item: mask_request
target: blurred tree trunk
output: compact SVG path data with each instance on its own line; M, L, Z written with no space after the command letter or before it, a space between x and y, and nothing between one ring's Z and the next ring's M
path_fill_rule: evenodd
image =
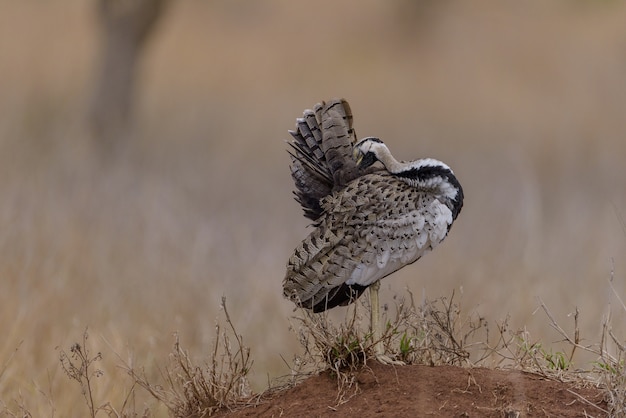
M120 151L126 144L129 137L132 118L136 69L138 60L155 25L169 0L97 0L97 15L102 37L100 60L97 69L90 113L90 123L92 132L100 152L110 156Z

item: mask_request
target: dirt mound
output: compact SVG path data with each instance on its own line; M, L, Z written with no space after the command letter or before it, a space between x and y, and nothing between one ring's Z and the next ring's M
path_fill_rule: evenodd
M343 392L343 397L338 397L337 379L327 372L310 378L295 387L275 394L255 405L225 414L230 417L308 417L325 416L358 417L362 418L388 416L499 417L511 417L552 416L565 417L604 416L607 406L600 391L593 388L576 388L571 384L549 380L534 374L511 370L496 370L481 368L468 369L449 366L385 366L371 361L367 367L358 373L353 386Z

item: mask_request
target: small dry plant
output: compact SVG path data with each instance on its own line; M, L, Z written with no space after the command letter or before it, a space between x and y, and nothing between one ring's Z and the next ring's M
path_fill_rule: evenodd
M395 312L391 317L386 319L387 326L383 338L386 350L406 364L445 365L455 365L459 366L474 365L480 363L489 356L489 329L487 321L475 311L466 314L462 312L460 302L455 300L454 290L450 297L442 297L433 301L424 299L417 306L413 294L407 290L410 297L402 299L395 305Z
M69 349L69 353L62 349L60 349L59 359L61 367L70 380L75 382L81 387L81 393L85 400L89 414L93 418L101 412L111 417L123 418L124 417L149 417L149 411L144 411L141 415L136 412L132 403L134 395L135 384L130 388L121 406L116 409L109 401L98 405L94 397L95 383L97 379L103 376L104 372L100 369L95 364L103 360L102 352L92 353L87 343L89 336L87 328L82 335L82 342L73 344Z
M209 363L202 366L194 364L187 351L181 347L178 336L175 341L169 364L161 373L166 383L163 385L150 382L143 371L138 371L127 365L125 368L137 384L147 390L154 398L163 403L174 417L207 417L224 408L230 408L243 403L251 394L247 377L252 365L249 348L244 345L242 336L237 332L226 308L226 299L222 298L222 307L228 327L224 329L216 323L216 337Z
M448 365L467 365L485 360L493 349L482 341L488 341L489 335L487 323L476 311L467 316L462 315L459 303L455 299L454 291L449 298L443 297L432 302L424 300L418 306L412 293L407 289L408 298L397 298L393 312L383 306L382 322L384 327L380 341L384 347L385 355L391 359L405 364ZM293 380L323 370L329 370L338 380L338 399L340 403L348 399L348 391L357 394L356 374L367 362L375 357L373 335L369 327L369 315L372 307L367 303L358 300L347 309L346 318L338 324L334 324L327 313L315 314L303 309L293 319L292 330L296 332L305 353L294 360L292 370ZM479 346L482 350L479 356L471 357Z
M342 404L358 393L358 387L356 383L356 372L363 365L371 354L373 349L373 342L371 338L371 332L362 330L359 325L363 322L359 310L352 307L347 311L345 320L337 325L330 320L327 312L316 314L304 309L298 309L300 315L292 318L298 324L290 329L296 331L304 352L303 356L296 356L293 363L290 384L294 385L304 378L323 370L329 370L337 379L338 390L337 395L337 405Z
M91 417L95 417L100 408L94 404L93 389L93 380L103 375L103 371L95 367L95 363L102 360L102 354L99 352L93 356L87 345L88 333L87 328L82 335L82 343L74 343L70 348L69 354L61 348L59 358L61 367L70 380L77 382L81 388L81 392L84 398Z
M546 348L539 342L533 342L528 331L509 332L506 328L500 328L501 346L495 353L506 364L556 380L574 382L582 386L592 384L604 391L609 410L602 409L591 402L588 402L606 417L626 417L626 340L618 336L612 326L612 317L610 304L603 319L600 341L586 345L580 335L578 323L579 315L578 308L571 316L574 322L572 331L568 331L560 325L546 304L539 298L540 308L548 319L550 327L554 329L569 349L555 352ZM586 352L595 356L596 360L592 362L590 369L574 368L574 357L577 352ZM613 286L611 277L609 285L619 303L621 311L626 315L626 306Z
M612 327L611 314L610 306L603 321L603 325L601 341L596 352L599 355L596 364L596 368L600 375L601 382L606 390L610 416L626 416L626 336L622 335L622 337L617 336ZM613 285L614 274L612 269L609 281L609 285L618 302L622 314L626 315L626 305Z
M381 338L387 356L407 364L446 365L462 365L479 362L486 358L491 348L483 342L489 340L489 330L486 320L475 312L463 317L459 303L455 299L455 294L432 301L424 300L417 306L412 293L407 289L408 298L397 298L393 312L383 306L382 322L384 326ZM299 339L305 351L305 357L311 359L327 368L338 371L357 368L374 357L373 347L378 341L373 340L371 330L364 328L364 324L369 325L369 321L363 319L363 310L369 319L370 306L367 302L363 303L359 300L348 309L345 321L335 326L326 313L314 314L307 310L300 310L300 315L293 318L299 326L291 328L298 331ZM486 353L473 360L471 355L479 345Z

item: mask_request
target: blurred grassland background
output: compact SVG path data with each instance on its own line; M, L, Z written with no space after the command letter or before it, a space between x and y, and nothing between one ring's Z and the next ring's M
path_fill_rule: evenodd
M131 382L117 365L126 360L157 379L178 332L182 345L200 362L210 355L221 296L226 296L233 321L253 352L252 387L261 391L269 379L290 372L280 356L289 360L300 348L289 327L293 306L281 296L284 266L295 245L308 233L292 190L284 141L302 110L330 97L345 97L351 102L358 136L380 136L399 159L437 157L452 166L465 189L466 205L445 243L433 253L382 282L382 300L388 303L407 286L421 299L460 294L463 310L476 310L493 324L510 314L512 327L526 327L533 337L549 346L558 339L543 315L535 312L540 297L564 325L573 325L569 316L578 306L582 338L598 341L603 316L613 307L615 330L625 329L608 279L623 299L626 292L626 5L616 1L497 2L393 1L180 1L169 4L142 56L137 79L133 133L121 158L103 161L85 125L100 46L93 1L54 1L0 1L0 401L14 411L20 402L35 416L81 416L83 403L79 388L66 378L59 365L59 348L67 349L88 327L90 348L103 354L95 390L96 402L122 403Z

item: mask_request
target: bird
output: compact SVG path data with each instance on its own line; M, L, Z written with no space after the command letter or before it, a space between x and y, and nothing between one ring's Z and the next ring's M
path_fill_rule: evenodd
M313 221L313 230L295 249L288 261L283 282L283 295L300 307L317 312L351 304L369 288L371 311L370 324L375 355L382 363L390 363L382 344L382 333L378 322L379 314L378 292L381 279L418 260L442 242L462 209L464 196L462 187L449 166L437 159L425 158L405 162L396 160L385 143L377 137L367 137L357 140L351 108L345 99L332 99L305 110L302 117L296 120L296 129L289 132L293 138L288 149L291 159L290 171L295 184L295 199L301 205L305 217Z

